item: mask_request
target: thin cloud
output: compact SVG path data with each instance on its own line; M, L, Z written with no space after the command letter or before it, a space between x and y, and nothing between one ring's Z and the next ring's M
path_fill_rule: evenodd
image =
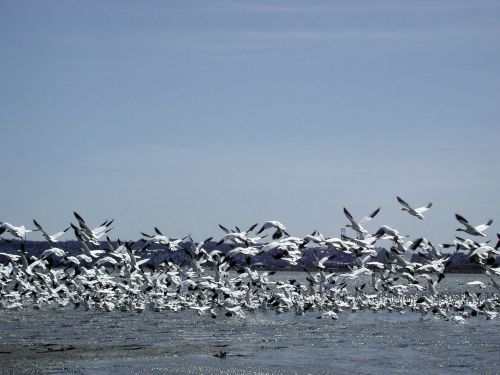
M307 30L269 31L248 31L239 33L241 36L250 38L273 39L346 39L350 38L367 39L381 39L433 37L453 37L476 36L481 36L488 35L495 36L500 34L500 27L490 27L488 28L464 29L449 29L419 30L415 29L385 30L356 29L348 30L325 30L311 31Z
M265 1L267 2L232 1L228 0L219 4L222 10L231 11L243 11L263 13L302 13L325 12L363 12L410 11L444 11L452 9L460 9L477 8L478 3L469 1L416 1L412 2L390 1L362 2L342 1L330 2L305 2L295 3L288 1ZM480 1L481 6L498 6L498 2L494 1Z

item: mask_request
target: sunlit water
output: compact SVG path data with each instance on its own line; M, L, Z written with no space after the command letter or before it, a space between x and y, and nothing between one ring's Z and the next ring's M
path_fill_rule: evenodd
M319 319L321 312L313 311L301 317L291 313L278 314L264 311L247 314L247 319L220 317L213 319L208 315L200 316L195 311L163 312L146 311L142 313L87 311L80 309L48 309L36 310L27 308L16 311L0 311L0 373L97 374L213 374L269 374L300 373L325 374L329 373L370 374L384 373L407 374L471 374L500 374L500 320L486 320L484 316L467 319L465 325L430 317L422 321L418 313L363 312L339 314L339 320ZM448 275L440 287L444 292L462 291L466 282L486 278L476 275ZM295 273L279 273L279 278L297 278L303 275ZM223 359L213 356L222 352L227 354Z

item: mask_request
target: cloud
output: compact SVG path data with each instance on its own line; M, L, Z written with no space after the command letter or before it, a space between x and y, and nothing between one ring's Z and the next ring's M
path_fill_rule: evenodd
M477 36L486 35L500 35L500 27L485 27L483 28L473 28L469 29L461 28L438 28L421 30L417 29L390 29L386 30L372 29L355 29L333 30L293 30L271 31L245 31L238 33L242 37L261 39L293 39L297 40L344 39L384 39L407 38L451 37Z
M220 7L219 10L252 12L265 13L288 13L341 12L360 12L371 13L376 12L399 11L411 12L422 11L426 12L433 11L447 11L453 9L477 9L477 7L498 6L498 2L494 1L483 1L477 2L452 0L446 1L406 1L404 2L392 0L388 1L364 2L359 1L355 2L351 1L310 1L304 2L282 1L243 1L230 0L219 3Z

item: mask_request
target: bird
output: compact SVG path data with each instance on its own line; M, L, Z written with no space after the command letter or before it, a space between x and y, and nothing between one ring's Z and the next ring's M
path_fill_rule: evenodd
M486 287L486 286L483 282L479 281L476 280L476 281L467 282L466 285L477 286L478 286L482 289L485 289Z
M374 235L373 233L373 237L380 237L385 234L386 235L395 242L401 242L403 238L403 237L407 237L400 234L397 230L390 227L386 225L382 225Z
M225 236L216 244L219 246L224 243L232 244L237 246L245 244L247 246L256 245L259 240L264 237L256 237L252 238L248 237L249 233L254 230L258 223L255 223L249 227L246 231L241 231L236 225L235 230L230 230L223 226L224 225L219 224L220 229L226 233Z
M276 230L272 236L272 238L276 240L277 239L281 238L283 235L290 236L287 232L285 226L281 223L277 221L272 220L270 221L266 221L262 226L258 232L255 234L259 234L265 230L271 228L275 228Z
M100 225L94 229L90 229L84 219L75 211L73 213L75 217L78 221L80 226L79 233L83 239L92 243L97 246L99 245L98 239L108 232L113 228L109 228L112 223L113 223L114 219L110 220L106 220ZM76 231L75 227L72 223L71 225Z
M7 231L12 234L12 235L21 239L24 239L27 233L32 232L32 230L28 229L25 228L24 225L18 226L18 227L11 224L7 222L1 222L0 220L0 235Z
M183 311L190 310L216 318L232 317L245 318L247 312L270 310L276 313L292 312L299 315L317 311L320 318L337 319L343 311L371 310L376 311L420 312L421 316L463 321L478 316L496 320L500 310L498 298L500 268L496 260L500 253L498 245L494 247L468 239L457 238L459 250L466 250L469 259L485 275L467 283L459 282L460 287L480 289L483 293L464 290L460 293L438 292L438 286L451 262L451 254L442 253L423 237L405 243L397 230L384 225L373 236L365 235L362 239L342 238L329 238L316 232L302 238L289 236L283 224L274 221L263 223L261 230L275 229L273 242L245 243L237 243L234 239L253 230L255 225L243 233L237 226L233 231L219 225L235 246L231 250L214 248L212 237L198 243L189 235L179 240L168 239L157 227L152 235L144 234L146 242L164 242L181 251L175 253L161 249L146 250L150 243L137 250L133 249L134 241L119 242L117 247L107 238L109 250L92 249L83 225L73 227L81 252L75 256L66 254L65 250L53 247L39 254L34 244L24 241L11 241L20 244L19 254L0 253L0 310L21 309L28 306L38 309L49 307L95 309L105 312L116 311ZM298 275L272 278L273 272L261 272L256 266L267 265L260 259L266 259L271 267L292 267L306 271L305 278ZM389 252L385 251L385 262L374 249L377 239L391 239L395 241ZM344 255L349 255L345 262L345 271L326 271L329 259L339 260ZM8 231L18 238L23 233L14 226L0 222L0 232ZM405 260L406 251L422 248L422 260ZM468 226L482 233L486 228ZM317 247L304 247L307 242L315 243ZM41 225L34 219L35 226L42 231ZM112 221L106 220L104 227L108 228ZM220 356L230 356L229 352L221 352ZM375 217L378 209L368 216ZM311 265L315 271L308 270ZM364 279L371 279L371 284Z
M344 207L343 209L344 213L347 218L351 223L352 224L347 224L346 227L350 227L357 232L364 238L368 233L366 229L364 228L363 227L363 223L364 224L371 220L377 215L381 208L380 206L376 209L370 214L359 221L359 222L355 220L349 211Z
M60 237L72 227L70 226L69 226L65 229L64 230L51 235L50 236L34 218L33 222L38 229L35 231L40 231L45 239L49 242L54 243L58 242L58 238Z
M486 237L486 233L482 233L492 224L493 220L493 219L490 218L485 224L481 224L476 226L472 226L464 217L459 214L455 214L456 219L462 224L466 227L464 228L459 228L455 230L460 231L462 231L471 235L478 236Z
M432 202L430 202L425 206L417 208L415 208L411 207L408 203L398 196L397 195L397 199L400 204L404 206L402 210L406 211L411 215L416 217L422 220L425 217L421 214L426 211L432 206Z

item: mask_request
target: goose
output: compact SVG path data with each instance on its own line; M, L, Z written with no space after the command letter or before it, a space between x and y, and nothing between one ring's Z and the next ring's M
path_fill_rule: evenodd
M74 226L76 238L80 240L83 253L77 256L67 256L62 249L54 248L47 250L38 258L27 253L23 241L18 255L7 255L8 262L0 265L0 309L21 308L30 305L39 308L49 305L111 311L142 311L147 308L156 311L170 310L177 311L190 309L217 317L216 310L228 316L245 317L245 312L260 309L270 309L278 313L288 311L301 315L314 310L324 317L333 319L343 311L378 310L383 309L403 313L409 309L428 316L430 310L435 318L451 319L450 310L454 310L457 316L467 318L481 315L494 320L498 315L498 292L500 285L496 280L500 270L495 261L500 251L484 243L458 238L473 261L477 262L490 280L467 282L466 287L491 287L497 294L467 292L451 296L437 291L437 287L451 258L438 252L430 242L422 238L402 243L398 231L383 225L377 233L398 241L387 254L387 264L374 261L372 248L377 238L365 236L363 240L350 240L329 239L315 232L303 238L287 236L265 244L236 248L224 255L216 249L209 253L203 247L211 238L197 244L192 238L181 245L191 260L178 265L166 259L150 268L151 258L134 255L131 242L120 243L115 250L108 237L109 249L102 258L103 250L90 250L84 229ZM255 262L250 261L243 265L238 265L234 256L240 254L251 260L263 252L272 261L272 257L286 261L287 265L301 265L307 273L305 280L293 279L284 282L271 280L268 276L272 274L252 269ZM354 255L354 266L344 273L327 274L324 270L329 249L349 247L349 253ZM406 261L403 257L406 251L421 247L427 258L420 263ZM319 244L323 249L302 249L301 245L305 239ZM367 293L365 282L359 278L371 277L374 294ZM206 273L203 267L206 262L213 263L214 270ZM242 233L238 227L234 230L227 230L226 234ZM312 273L306 269L311 263L318 272ZM302 258L302 252L313 252L309 258ZM56 265L50 261L52 257L62 260ZM161 232L155 227L156 234L160 236ZM3 232L9 230L4 225ZM331 245L324 247L330 241Z
M325 262L331 258L331 256L325 256L320 259L319 258L316 250L315 248L313 252L314 260L314 265L318 268L324 270L325 268Z
M425 206L417 208L415 208L411 207L408 203L398 196L397 195L397 199L400 204L404 206L402 210L406 211L411 215L416 217L422 220L425 217L421 214L426 211L432 206L432 202L430 202Z
M249 237L248 234L258 225L257 223L253 225L246 231L241 231L237 226L235 230L229 230L223 226L219 224L219 227L226 233L222 239L217 243L217 247L223 244L223 243L227 243L238 246L241 245L252 246L257 244L259 240L267 236L259 237Z
M99 245L98 239L108 232L113 228L109 228L114 221L114 219L110 220L106 220L99 226L91 230L84 219L76 211L72 212L79 223L80 227L80 234L83 239L92 243L97 246ZM72 223L71 225L74 229L76 228Z
M18 226L18 227L11 224L7 222L1 222L0 220L0 235L5 232L7 231L14 236L20 238L20 239L24 239L27 233L32 232L32 230L28 229L25 228L24 225Z
M485 289L486 287L486 286L483 282L479 281L470 281L472 282L467 282L466 285L477 286L478 286L482 289Z
M432 261L427 264L423 265L416 269L418 271L424 271L428 272L429 271L433 271L437 273L443 273L445 269L446 264L450 259L450 257L446 257Z
M443 243L438 245L445 249L455 247L455 252L459 252L461 250L465 250L469 251L473 249L472 248L471 245L475 242L473 241L468 239L464 239L460 237L454 237L457 239L454 239L452 243Z
M258 232L255 234L259 234L265 230L271 228L275 228L276 230L272 236L272 239L278 239L282 237L283 235L290 236L287 232L285 226L281 223L277 221L272 220L270 221L266 221L262 226Z
M34 218L33 222L38 229L36 230L41 232L43 236L47 241L51 243L55 243L58 242L58 238L60 237L72 227L70 226L69 226L65 229L64 230L51 235L50 236Z
M156 234L152 235L142 232L141 233L143 236L147 238L146 242L164 245L168 248L170 244L170 239L166 236L156 227L154 227Z
M344 213L347 218L351 223L352 224L347 224L346 227L350 227L357 232L364 238L368 233L366 229L364 228L363 227L363 223L364 224L371 220L377 215L381 208L382 207L379 207L370 214L359 221L359 222L355 220L349 211L344 207L343 209Z
M330 310L323 313L322 314L319 318L323 319L327 318L331 318L332 320L336 320L338 319L338 315L333 311Z
M76 227L72 227L75 231L75 235L80 245L80 250L85 254L82 254L89 258L84 258L86 259L90 258L90 262L93 258L98 258L100 254L106 253L105 252L104 250L90 250L90 249L81 234Z
M252 225L245 231L241 231L238 227L239 226L235 226L235 230L230 230L223 226L224 225L219 224L220 229L224 231L226 234L233 233L243 233L247 234L255 229L256 226L257 228L258 223L256 223Z
M367 235L364 240L356 239L346 236L344 236L345 241L346 241L350 242L353 246L351 247L355 247L359 249L374 249L374 245L377 240L382 236L380 235Z
M400 234L397 230L390 227L386 225L382 225L374 235L373 233L373 237L380 237L384 234L388 236L388 239L392 239L395 242L401 242L403 237L407 237Z
M479 236L486 237L486 233L482 233L492 224L493 220L494 219L489 219L485 224L481 224L473 227L464 217L458 214L455 214L456 219L462 224L466 227L464 228L458 228L457 231L462 231L475 236Z
M488 246L481 246L471 251L471 252L468 256L471 260L475 261L480 264L484 265L485 261L490 265L494 264L496 260L496 257L500 255L500 251L496 250L492 247ZM489 262L487 261L490 260Z
M324 235L320 233L315 230L309 235L307 235L303 237L303 241L299 247L304 248L307 244L311 242L321 246L325 243L326 239Z

